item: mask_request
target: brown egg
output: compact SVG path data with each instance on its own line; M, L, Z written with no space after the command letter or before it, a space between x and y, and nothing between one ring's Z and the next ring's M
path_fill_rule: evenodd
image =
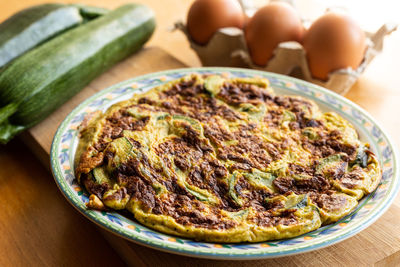
M245 31L245 35L246 41L252 61L256 64L262 66L266 65L268 61L272 56L273 52L279 43L287 41L301 41L304 30L299 16L294 8L289 4L281 2L272 3L259 9L249 21L246 26Z
M195 42L199 44L205 44L210 40L212 36L219 28L228 27L235 27L242 28L244 23L244 17L243 12L239 3L237 0L196 0L192 5L188 13L187 24L188 33Z
M312 76L322 80L327 80L329 73L335 70L350 67L355 69L359 66L363 59L366 46L366 39L365 34L359 26L348 16L338 13L328 12L314 22L305 34L303 42L304 49L306 50L308 63Z

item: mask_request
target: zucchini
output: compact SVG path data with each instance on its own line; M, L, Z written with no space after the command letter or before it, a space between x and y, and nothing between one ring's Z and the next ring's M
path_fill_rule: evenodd
M207 202L211 204L215 204L219 203L219 201L214 195L210 194L207 190L196 187L184 181L183 184L186 190L191 194L198 200L203 202Z
M235 185L238 179L238 172L236 171L234 171L229 180L229 189L228 193L229 195L236 204L241 207L243 204L243 202L237 194L236 192Z
M108 177L106 170L105 171L104 167L97 167L92 170L92 174L95 182L98 184L102 184L104 183L111 184L111 182L109 178Z
M326 175L328 174L330 170L334 170L336 166L336 168L340 166L342 155L340 154L334 154L322 159L321 159L319 163L316 167L316 174L321 174Z
M274 180L277 177L273 174L268 172L262 172L256 169L253 169L252 173L248 173L244 174L244 176L248 181L254 185L263 187L267 187L270 191L273 186L272 184Z
M109 12L109 10L104 8L89 6L88 6L81 4L74 4L75 7L79 8L80 12L80 13L84 19L85 20L89 20L94 19L100 16L104 15Z
M236 212L227 212L230 217L236 220L242 221L243 220L247 219L247 218L249 214L249 210L247 207L246 209L240 210Z
M248 103L243 103L239 105L239 111L247 113L249 120L258 121L262 119L265 113L266 109L265 105L258 105L256 106L252 104Z
M368 156L366 152L367 148L364 146L360 146L358 149L357 153L356 158L351 164L351 167L355 165L359 165L360 167L365 168L368 166Z
M211 202L208 197L200 192L197 191L192 189L190 185L186 182L183 184L185 185L185 189L197 199L200 201L207 202Z
M16 134L38 123L80 90L97 76L119 61L125 58L142 47L152 34L155 28L154 12L146 6L137 4L127 4L107 13L107 14L58 36L11 62L0 75L0 143L6 143Z
M183 121L188 123L196 130L202 135L203 135L203 129L200 122L197 120L190 117L189 117L182 115L173 115L172 118L175 121Z
M225 81L225 79L220 76L216 75L214 75L207 77L204 81L204 86L207 92L213 97L214 97L219 94L220 90L221 92L221 87L224 85Z
M15 14L0 24L0 69L14 59L18 57L47 40L71 28L80 24L85 21L106 13L104 9L80 5L76 6L60 4L42 4L25 9Z
M128 160L132 155L133 146L131 142L125 137L121 137L116 139L115 139L110 143L106 149L106 151L111 151L114 155L114 157L108 163L108 167L109 171L113 170L113 169L118 167L123 163L128 161Z
M305 194L304 198L299 201L294 207L294 208L298 209L302 209L308 206L308 196L306 195Z
M294 193L289 194L291 195L286 196L285 207L285 209L303 209L308 206L308 196L305 194L298 195Z

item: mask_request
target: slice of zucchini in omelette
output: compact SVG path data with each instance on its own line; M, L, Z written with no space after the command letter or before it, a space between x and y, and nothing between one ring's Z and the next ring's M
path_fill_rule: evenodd
M335 222L353 210L361 198L375 190L381 178L381 170L377 159L368 146L360 141L352 125L333 112L322 113L316 104L299 96L287 96L275 95L266 79L227 79L220 76L202 76L193 74L155 88L112 106L104 114L95 113L82 124L81 137L76 156L76 176L79 183L83 184L90 194L89 208L101 209L128 210L142 224L165 233L211 242L255 242L294 237L317 229L322 225Z

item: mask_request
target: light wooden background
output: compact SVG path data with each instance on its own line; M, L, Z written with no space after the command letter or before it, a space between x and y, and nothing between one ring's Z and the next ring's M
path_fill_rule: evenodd
M19 140L14 140L8 145L0 148L0 243L0 266L23 266L27 265L42 266L120 266L124 263L93 225L71 207L59 192L51 176L24 144ZM360 234L333 247L301 255L266 261L257 261L245 263L199 260L166 254L137 246L127 247L111 237L111 242L118 245L123 249L128 249L132 255L128 261L139 266L173 265L190 266L188 265L231 266L236 265L253 266L278 265L299 266L342 265L346 263L354 266L375 264L383 266L387 265L400 264L400 224L400 196L396 202L380 220ZM400 34L396 32L387 38L383 54L375 59L361 78L346 96L366 109L383 125L394 138L395 143L400 144ZM152 7L157 16L158 28L148 46L161 47L188 66L199 66L199 61L180 32L170 32L169 28L176 20L184 18L191 1L179 0L143 0L138 2L143 2ZM121 65L119 69L130 67L133 73L139 74L141 66L145 72L150 68L156 58L160 62L155 70L183 65L166 54L162 50L149 48ZM0 21L22 8L35 4L49 1L30 0L6 1L0 0ZM82 0L77 2L113 8L127 1L112 0L108 1ZM386 21L384 8L390 8L380 4L380 13L369 18L377 25ZM94 82L92 87L100 88L107 86L112 80L106 74ZM311 1L301 1L302 9L319 11ZM35 127L36 134L46 134L46 129ZM118 76L122 81L127 72Z

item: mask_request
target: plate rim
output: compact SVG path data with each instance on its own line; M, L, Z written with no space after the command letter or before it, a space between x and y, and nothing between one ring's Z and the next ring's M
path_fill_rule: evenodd
M240 68L218 67L200 67L196 68L182 68L149 73L144 75L137 76L112 85L98 92L84 100L69 113L60 124L55 134L52 142L50 154L51 170L56 183L62 193L69 203L87 218L102 228L107 230L127 240L135 243L167 252L182 255L203 258L241 260L273 258L303 253L329 246L342 241L360 232L372 224L383 215L393 202L400 188L399 175L399 156L397 148L394 144L393 140L387 132L369 113L355 103L325 88L293 77L269 72ZM97 98L112 90L127 84L132 83L136 80L144 79L150 77L182 72L186 74L206 71L215 72L234 72L236 71L254 74L266 75L297 84L300 84L314 91L319 91L326 95L332 96L336 98L359 111L375 125L380 131L387 141L387 145L391 148L393 161L393 171L392 178L394 181L392 190L381 200L383 207L374 213L370 220L354 228L349 230L342 235L330 240L323 241L306 247L302 247L296 250L285 250L281 252L271 253L267 253L261 250L257 253L251 253L247 252L231 254L211 252L201 252L196 248L185 249L158 244L147 240L143 240L135 239L119 229L110 228L110 226L102 223L101 220L96 220L97 215L95 216L93 211L81 208L77 202L71 197L63 186L61 180L64 177L58 177L56 166L56 141L60 139L60 135L65 125L69 122L75 113ZM245 243L250 245L253 243Z

